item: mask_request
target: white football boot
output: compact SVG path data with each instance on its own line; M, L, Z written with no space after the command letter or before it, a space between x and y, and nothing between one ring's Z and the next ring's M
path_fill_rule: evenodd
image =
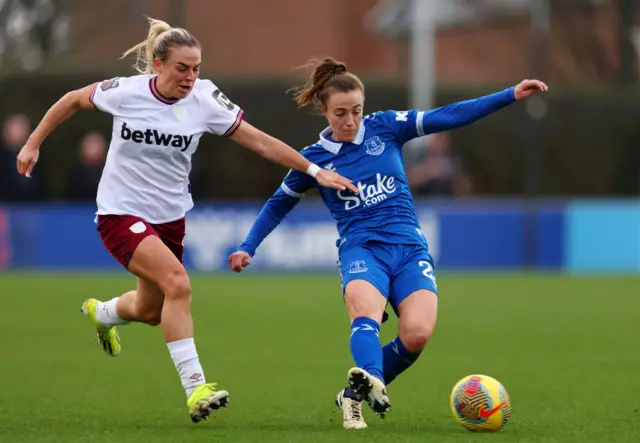
M384 418L391 405L387 393L385 384L379 379L371 375L363 369L356 367L349 370L348 377L348 385L359 397L364 399L375 413L381 417Z
M362 413L362 401L345 396L345 390L343 389L337 394L336 404L343 414L343 427L346 429L364 429L368 427L364 419Z

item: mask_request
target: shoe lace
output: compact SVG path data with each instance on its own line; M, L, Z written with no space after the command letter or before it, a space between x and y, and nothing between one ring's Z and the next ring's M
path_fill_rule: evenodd
M362 413L361 406L362 406L361 402L355 401L351 401L350 404L350 410L352 418L359 421L362 417Z

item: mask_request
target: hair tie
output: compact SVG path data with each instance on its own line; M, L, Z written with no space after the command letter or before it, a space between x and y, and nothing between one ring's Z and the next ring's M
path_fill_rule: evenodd
M342 74L347 72L346 66L343 64L338 64L334 66L332 70L332 76Z

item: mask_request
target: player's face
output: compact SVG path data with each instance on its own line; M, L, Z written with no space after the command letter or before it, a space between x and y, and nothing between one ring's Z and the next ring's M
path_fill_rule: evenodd
M200 48L184 46L170 47L168 59L164 63L160 62L160 66L157 70L161 81L167 91L161 91L167 93L169 97L181 98L182 99L187 97L191 91L200 72L201 58L201 53Z
M322 113L327 118L332 130L334 140L341 141L352 142L357 136L360 126L363 113L363 108L364 96L362 91L358 89L347 92L333 92L327 99Z

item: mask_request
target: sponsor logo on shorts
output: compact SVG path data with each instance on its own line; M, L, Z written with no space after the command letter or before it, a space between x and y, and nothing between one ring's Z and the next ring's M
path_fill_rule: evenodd
M366 266L366 262L362 260L358 260L353 262L349 265L348 273L350 274L363 273L368 271L368 269Z
M130 226L129 230L135 234L138 234L142 233L146 230L146 226L142 221L139 221Z

